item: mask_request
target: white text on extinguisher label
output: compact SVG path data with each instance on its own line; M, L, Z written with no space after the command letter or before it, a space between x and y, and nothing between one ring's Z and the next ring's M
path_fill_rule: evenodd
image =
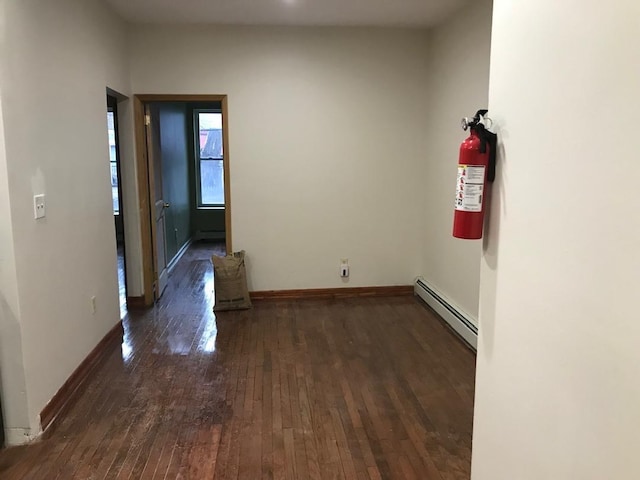
M470 212L482 212L482 201L484 188L485 166L471 165L458 165L458 171L456 189L455 209L459 211Z

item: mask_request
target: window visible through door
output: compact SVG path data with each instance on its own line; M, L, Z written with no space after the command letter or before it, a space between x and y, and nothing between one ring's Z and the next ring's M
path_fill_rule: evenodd
M196 138L197 182L197 198L198 208L221 207L225 205L224 182L224 159L222 127L222 113L218 111L206 110L194 110L194 118Z
M117 156L116 153L116 140L115 129L114 112L110 108L107 114L108 130L109 152L110 159L111 179L113 206L114 215L119 215L120 211L119 205L118 182Z

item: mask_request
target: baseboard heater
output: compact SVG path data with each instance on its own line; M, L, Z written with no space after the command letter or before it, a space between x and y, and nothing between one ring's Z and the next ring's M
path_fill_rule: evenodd
M194 239L195 241L206 240L211 240L220 241L226 239L226 234L223 230L222 232L218 231L196 231Z
M469 317L452 305L441 295L434 289L427 284L424 279L419 277L415 282L414 289L415 294L418 296L447 322L454 331L467 343L475 350L477 350L477 345L478 329Z

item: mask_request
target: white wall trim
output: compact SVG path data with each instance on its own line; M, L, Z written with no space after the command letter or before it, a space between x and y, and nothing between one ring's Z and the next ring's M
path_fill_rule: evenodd
M31 429L27 428L5 428L4 432L5 434L5 442L7 446L17 446L26 444L31 442L36 439L42 434L42 430L40 429L34 434Z
M475 350L477 350L477 339L478 333L477 322L455 305L439 292L422 277L418 277L415 282L414 287L415 294L418 296L447 322L460 337Z

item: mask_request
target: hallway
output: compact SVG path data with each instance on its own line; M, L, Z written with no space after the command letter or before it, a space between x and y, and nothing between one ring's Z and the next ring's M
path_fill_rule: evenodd
M231 479L286 478L291 479L469 479L475 357L431 312L412 297L263 302L250 311L213 314L213 276L210 260L212 244L196 244L189 249L172 273L165 293L157 307L142 313L130 312L124 320L125 336L122 349L113 352L64 419L34 445L10 449L0 454L0 477L4 479L100 479L104 478Z

